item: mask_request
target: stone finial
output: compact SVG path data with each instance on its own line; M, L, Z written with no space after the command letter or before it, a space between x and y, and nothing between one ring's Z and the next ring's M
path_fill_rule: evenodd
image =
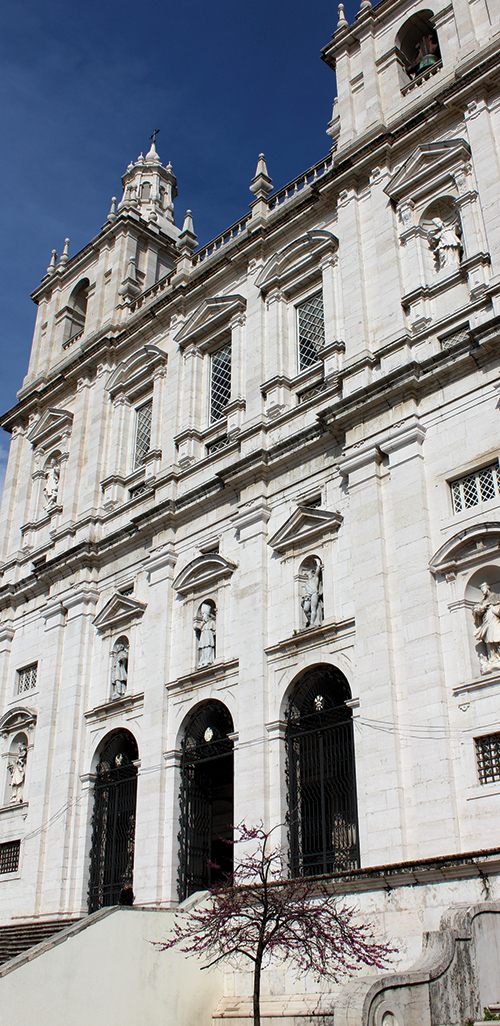
M255 175L249 187L256 197L256 199L265 199L273 189L273 184L268 172L265 157L262 152L259 156Z
M112 196L111 205L110 210L107 217L107 221L111 223L115 221L117 216L116 211L116 197Z
M179 236L178 243L178 247L182 256L190 256L197 246L197 237L194 231L193 219L191 210L187 210L184 220L182 230Z
M59 265L61 267L65 267L68 262L69 258L69 245L70 241L69 238L65 238L64 248L62 254L60 258Z
M150 148L144 159L145 162L150 163L161 163L159 156L157 152L154 139Z
M57 251L53 248L50 262L47 268L47 274L52 275L55 273L57 261Z
M129 258L125 276L118 291L120 296L124 297L126 302L130 302L133 298L141 292L140 287L137 281L136 266L136 261L134 255Z
M372 5L371 0L361 0L361 2L359 12L361 14L365 12L369 11L372 9Z
M344 5L343 3L340 3L338 7L338 16L337 31L342 30L348 27L348 22L345 16Z

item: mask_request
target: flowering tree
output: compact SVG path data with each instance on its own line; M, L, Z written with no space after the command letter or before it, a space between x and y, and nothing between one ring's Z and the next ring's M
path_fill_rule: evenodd
M356 910L341 903L327 891L324 883L308 879L285 879L286 861L283 851L270 845L270 830L242 825L238 830L237 842L254 842L256 851L239 862L232 879L212 889L207 904L192 911L187 921L176 925L172 939L158 946L163 950L178 945L183 952L201 957L207 968L225 960L237 966L242 955L253 963L253 1026L260 1026L260 988L262 971L273 959L281 961L292 960L302 972L310 971L317 977L335 981L363 966L378 968L388 967L393 948L375 941L370 926L356 921Z

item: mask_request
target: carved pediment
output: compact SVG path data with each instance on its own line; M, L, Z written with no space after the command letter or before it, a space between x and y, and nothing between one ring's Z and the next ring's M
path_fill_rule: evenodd
M17 707L4 714L0 720L0 736L5 737L19 731L31 730L35 726L37 718L36 713L24 707Z
M208 553L200 556L191 562L178 574L173 583L174 589L182 595L195 591L209 591L216 587L222 581L231 577L237 566L217 553Z
M500 522L482 522L466 528L456 534L439 548L430 561L429 566L432 572L444 574L451 573L494 559L498 559L500 555Z
M73 414L67 410L54 408L49 408L41 417L28 434L28 439L35 449L41 447L45 449L51 447L62 438L68 436L71 432L73 421Z
M285 552L290 549L316 540L324 534L338 529L344 519L339 512L332 512L322 509L299 505L298 507L285 523L269 540L269 544L278 552Z
M456 139L420 145L396 173L392 176L384 190L387 195L396 202L400 202L405 197L409 198L415 195L425 182L440 177L453 166L461 166L470 159L470 148L464 139Z
M106 387L112 396L120 392L133 392L134 388L143 382L144 378L151 376L153 370L159 365L166 364L168 358L167 354L154 345L147 344L141 347L126 360L119 363L108 379Z
M326 230L317 229L307 233L270 258L256 279L255 285L265 293L274 288L283 287L290 281L300 277L304 274L311 264L318 266L319 260L326 252L336 252L338 245L338 239Z
M96 628L101 632L122 629L128 624L141 617L148 606L128 596L116 593L106 604L98 615L94 618L93 623Z
M174 340L182 347L189 343L211 337L222 329L225 323L227 325L233 316L246 310L246 300L240 294L225 296L217 296L204 301L194 312L176 335Z

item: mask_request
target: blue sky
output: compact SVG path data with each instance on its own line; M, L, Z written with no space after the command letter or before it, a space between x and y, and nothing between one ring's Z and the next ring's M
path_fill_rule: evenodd
M276 189L328 153L329 140L325 133L335 93L335 76L318 56L337 26L337 5L328 0L306 3L295 0L221 0L175 4L168 0L86 0L85 5L65 0L20 0L3 6L0 45L1 134L4 154L0 206L1 255L0 328L2 371L0 378L0 410L11 408L26 371L36 308L28 296L44 274L53 247L60 253L66 236L70 237L70 256L79 250L104 224L112 195L121 196L120 178L129 162L147 150L152 129L160 129L156 147L163 162L171 161L178 181L177 222L191 207L199 243L204 244L245 213L252 198L248 190L260 150L265 153ZM9 438L1 433L0 462L5 461ZM348 20L352 21L360 4L345 3Z

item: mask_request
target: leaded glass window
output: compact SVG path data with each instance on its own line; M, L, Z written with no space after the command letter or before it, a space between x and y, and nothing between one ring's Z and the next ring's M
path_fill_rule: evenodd
M37 680L37 662L22 669L17 672L17 693L21 694L36 688Z
M486 784L500 781L500 734L496 733L480 737L475 739L477 764L478 768L479 780L481 784Z
M325 343L324 313L322 292L320 291L297 306L299 345L299 359L301 371L317 361L321 350Z
M451 488L454 514L464 510L500 496L500 469L497 461L495 463L451 483Z
M229 342L213 353L211 360L210 406L210 418L211 422L215 422L221 418L230 400L231 386L231 342Z
M146 455L149 451L151 435L152 411L152 399L151 399L136 410L137 415L135 445L135 449L134 468L140 467L144 464Z

